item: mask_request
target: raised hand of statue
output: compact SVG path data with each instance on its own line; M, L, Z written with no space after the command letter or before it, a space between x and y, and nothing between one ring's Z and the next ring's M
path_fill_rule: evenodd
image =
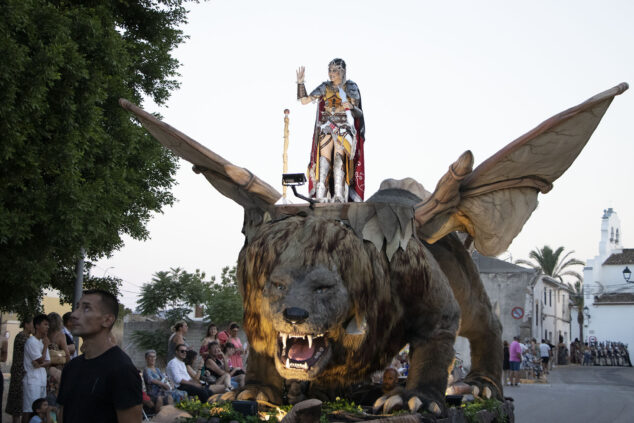
M296 70L297 78L297 83L300 84L304 83L305 69L304 65L298 68L297 72Z

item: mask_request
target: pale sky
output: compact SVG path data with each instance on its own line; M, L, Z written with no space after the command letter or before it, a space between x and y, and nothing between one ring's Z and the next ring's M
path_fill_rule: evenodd
M303 106L296 101L295 69L306 66L306 87L309 92L327 78L327 63L337 56L347 61L347 77L360 86L366 123L366 198L376 191L382 179L413 177L431 191L451 163L466 149L473 151L476 166L501 148L551 116L622 82L634 83L634 1L543 1L523 2L495 1L318 1L210 1L192 6L185 32L191 37L174 54L181 62L181 88L174 92L166 107L145 103L145 110L160 113L167 122L235 164L248 169L281 191L283 110L290 108L289 172L306 172L315 114L315 104ZM575 251L574 256L585 261L598 253L601 217L604 209L613 206L621 220L623 247L634 248L634 191L629 182L634 171L634 88L616 97L585 149L548 194L539 196L539 206L502 259L527 258L529 250L546 244ZM123 279L123 303L134 308L139 287L150 280L155 272L177 267L219 276L221 267L234 264L243 242L241 207L216 192L201 175L194 174L189 163L182 161L173 193L179 201L149 222L150 240L141 242L126 238L126 246L109 258L98 261L94 275L114 275Z

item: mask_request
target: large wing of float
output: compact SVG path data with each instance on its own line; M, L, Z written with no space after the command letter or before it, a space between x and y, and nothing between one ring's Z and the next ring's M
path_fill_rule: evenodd
M177 155L193 164L195 172L202 173L211 184L222 194L235 201L246 209L257 208L266 209L276 203L282 196L276 190L246 169L236 166L176 129L158 119L125 99L120 99L119 103L125 109L134 114L139 121L159 142Z
M438 184L433 195L415 207L419 236L431 243L454 231L462 231L470 234L478 251L485 255L498 255L507 249L537 206L538 193L546 193L552 189L552 183L566 171L584 147L610 105L614 97L628 89L628 85L624 83L599 94L578 105L556 115L545 121L535 128L512 142L471 171L473 158L470 152L466 152L453 164Z

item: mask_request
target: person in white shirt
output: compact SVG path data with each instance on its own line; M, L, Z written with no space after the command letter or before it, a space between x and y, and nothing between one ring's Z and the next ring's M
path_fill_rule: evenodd
M168 376L174 383L177 389L187 392L191 396L197 396L202 402L206 402L212 393L195 380L193 380L187 371L184 361L188 349L185 344L178 344L175 349L175 357L169 361L166 370Z
M548 369L549 359L551 347L547 344L546 343L544 339L542 339L540 344L539 347L542 367L544 372L544 374L548 374Z
M25 375L23 379L23 413L33 413L32 405L35 400L46 397L46 389L47 377L46 368L50 366L50 357L48 351L49 342L47 335L49 328L49 323L46 315L40 314L33 319L34 330L35 330L34 336L28 338L25 344L24 351L24 363Z

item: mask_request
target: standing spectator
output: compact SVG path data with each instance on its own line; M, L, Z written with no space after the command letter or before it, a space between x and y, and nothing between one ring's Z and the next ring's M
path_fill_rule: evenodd
M510 378L511 386L518 386L520 365L522 358L522 349L519 342L519 336L515 336L509 348L509 356L510 374Z
M141 422L142 417L142 383L139 373L128 356L112 342L111 331L118 315L119 304L115 296L108 292L96 289L84 291L71 317L73 335L82 336L84 353L66 365L62 374L57 401L62 407L63 423Z
M506 339L503 343L503 384L507 386L510 382L509 375L510 366L509 361L509 345Z
M46 397L47 374L46 369L50 364L50 358L48 350L49 341L47 335L49 328L48 317L44 314L39 314L33 320L35 335L28 338L25 344L24 351L24 363L25 375L23 381L23 402L22 409L23 413L33 413L32 404L37 399Z
M229 357L228 357L231 367L244 369L243 361L242 356L245 352L241 341L238 336L240 326L236 322L232 322L229 326L229 331L224 331L218 335L218 339L220 340L220 344L222 347L225 343L230 342L235 346L235 352Z
M70 353L67 347L66 338L62 330L63 326L62 317L57 313L53 312L48 315L49 326L48 337L50 343L48 346L51 359L51 364L48 371L49 376L53 379L53 384L58 384L60 380L62 368L66 363L70 361Z
M175 351L177 345L181 344L185 345L187 349L190 349L189 345L186 341L184 337L188 331L188 326L187 322L183 321L178 321L173 327L173 332L168 340L167 361L170 361L176 356Z
M0 341L0 367L2 363L6 362L8 355L8 339L10 335L8 331L7 331ZM0 423L2 423L2 402L4 391L4 379L2 369L0 368Z
M12 423L19 423L22 415L23 397L23 380L25 372L24 361L24 348L27 340L34 331L32 318L28 317L24 317L21 322L20 327L24 329L15 336L13 347L13 356L9 389L7 399L6 412L12 416ZM26 415L23 420L23 423L27 423Z
M180 344L175 347L176 356L171 360L169 362L166 369L168 376L174 383L177 389L187 392L191 396L197 396L202 402L206 402L209 397L212 393L191 377L188 372L184 361L188 350L186 344Z
M539 344L540 356L543 370L545 374L549 374L549 362L551 353L551 349L549 345L546 343L544 339L543 340L542 338L540 346Z
M201 346L199 350L200 355L204 362L207 359L209 352L208 353L209 343L216 341L218 343L218 328L214 323L210 323L207 328L206 335L202 342Z
M72 328L71 324L71 312L66 312L62 317L63 321L63 325L62 330L65 336L67 347L71 357L71 359L77 357L78 352L74 343L74 339L71 332Z

